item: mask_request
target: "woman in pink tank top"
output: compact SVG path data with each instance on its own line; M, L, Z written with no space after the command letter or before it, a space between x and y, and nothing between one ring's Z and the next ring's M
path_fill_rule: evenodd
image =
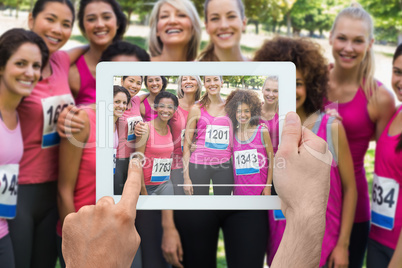
M0 253L0 264L5 267L15 267L13 249L9 233L7 219L12 219L16 216L17 204L17 190L19 167L19 163L23 154L23 141L19 117L18 116L17 108L23 97L29 96L40 78L42 69L47 64L49 53L45 43L38 35L32 32L21 29L13 29L4 33L0 38L0 51L1 59L0 68L1 70L0 79L0 177L2 180L0 186L0 246L2 250Z
M121 40L126 30L127 23L127 19L120 6L116 0L85 0L80 2L78 13L78 19L79 27L82 33L89 41L89 47L78 59L75 64L71 66L69 74L69 82L72 94L75 98L77 104L90 104L96 102L96 66L100 59L103 52L114 41Z
M266 79L262 88L263 99L264 101L262 106L261 113L260 123L265 124L268 128L273 148L274 154L278 150L279 138L279 121L278 112L278 76L270 76L266 78Z
M165 76L145 76L144 79L144 83L150 94L144 99L140 106L140 111L143 118L145 122L151 121L157 117L157 112L153 109L155 97L161 92L165 91L165 90L167 86L167 80Z
M342 122L345 128L353 159L358 196L356 211L349 249L349 266L354 267L362 267L368 237L370 216L370 210L368 188L364 167L364 157L371 139L378 139L395 111L395 101L391 93L374 78L374 53L372 48L374 40L373 22L370 15L360 6L353 6L342 10L337 16L330 32L330 42L335 63L330 72L330 81L327 95L330 104L329 108L335 108L342 118Z
M340 123L336 122L329 125L323 123L327 118L319 114L323 109L323 101L326 94L328 79L328 72L325 64L325 60L320 51L319 45L307 39L294 39L282 37L277 37L272 40L266 41L261 49L256 52L255 58L259 60L280 61L292 61L296 66L296 110L306 128L312 129L329 143L334 145L334 159L339 159L338 164L332 162L331 187L326 216L326 231L323 242L320 266L329 265L348 265L348 244L353 221L357 196L352 159L344 129ZM268 251L268 264L271 262L282 237L285 225L283 214L276 212L270 212L270 237ZM324 131L328 128L328 133L324 135ZM327 134L333 135L329 140Z
M402 179L402 105L400 105L383 132L377 142L372 196L371 217L371 227L369 237L367 257L367 268L384 267L398 267L402 262L402 191L401 193ZM393 59L392 86L395 93L399 101L402 102L402 45L400 44L395 51Z

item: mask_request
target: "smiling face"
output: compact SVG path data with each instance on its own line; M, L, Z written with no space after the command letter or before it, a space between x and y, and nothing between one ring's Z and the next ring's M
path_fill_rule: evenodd
M208 3L207 15L207 19L205 23L207 32L210 36L211 41L217 48L224 49L229 49L234 47L239 46L241 37L242 31L244 31L246 26L246 18L242 18L237 2L234 0L213 0Z
M181 87L182 91L183 89L184 94L189 93L193 93L197 92L198 88L198 84L196 78L192 76L183 76L182 78Z
M397 57L394 62L393 65L392 82L391 80L392 87L399 101L402 102L402 55L398 57Z
M126 94L122 92L118 92L114 97L113 101L114 107L114 117L118 118L121 117L126 110L127 106L127 96Z
M99 46L107 46L111 43L116 34L118 28L116 16L111 5L107 3L99 1L89 3L85 8L84 13L84 23L85 35L91 44L95 44Z
M174 114L175 110L175 106L174 101L170 98L164 98L160 99L158 104L154 106L159 118L163 121L167 121L166 122L172 118Z
M371 48L373 40L369 41L369 27L364 21L347 17L343 17L339 19L333 32L331 32L330 41L331 46L332 44L332 53L336 63L341 67L347 69L355 68L360 66L366 55L366 54Z
M8 90L13 94L25 97L25 96L29 96L36 84L39 80L41 73L42 58L40 50L36 44L28 43L24 43L13 53L7 62L5 66L0 72L1 79L0 80L0 84L2 88L6 88Z
M141 90L142 80L141 76L128 76L123 82L123 79L121 85L128 90L131 96L132 97L133 97Z
M264 85L262 89L263 96L264 100L265 103L270 104L274 104L278 102L278 81L271 80L267 80Z
M192 23L190 19L187 14L183 11L177 9L171 5L165 2L160 8L158 16L157 29L157 35L160 39L164 46L169 45L181 44L186 45L190 42L192 35Z
M307 95L304 77L303 76L301 72L297 69L296 70L296 110L304 109L303 108L303 104L305 103Z
M238 107L236 113L236 119L239 125L243 126L249 124L251 119L251 110L248 104L245 103L241 103Z
M220 77L221 76L205 76L204 79L204 86L208 94L213 95L220 94L220 90L223 84L223 82Z
M162 78L159 76L148 76L147 78L147 82L146 86L150 93L157 94L161 91L163 84Z
M37 14L36 18L33 18L31 13L28 19L28 24L30 29L41 37L45 42L49 50L50 55L59 49L67 42L71 35L73 18L73 15L69 7L65 4L57 2L49 2L45 4L45 5L43 10Z

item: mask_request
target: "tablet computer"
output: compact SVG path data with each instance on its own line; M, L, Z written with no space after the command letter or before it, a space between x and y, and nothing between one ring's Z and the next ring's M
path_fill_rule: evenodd
M283 123L286 113L296 109L296 72L295 65L290 62L102 62L97 65L96 93L97 97L97 137L96 166L96 201L105 196L112 196L117 203L122 195L114 195L113 156L113 134L113 87L122 76L167 76L169 83L173 88L178 76L223 76L224 84L221 93L223 98L233 90L237 88L243 88L261 93L262 84L267 77L273 76L278 78L279 98L278 102L279 142ZM247 195L211 195L154 195L140 196L136 209L183 209L187 210L200 209L210 209L214 210L227 209L252 209L256 210L267 209L280 209L280 201L277 196Z

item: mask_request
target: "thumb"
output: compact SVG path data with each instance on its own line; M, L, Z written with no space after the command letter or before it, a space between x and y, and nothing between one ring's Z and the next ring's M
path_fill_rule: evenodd
M283 155L298 153L300 141L301 141L301 122L299 116L294 112L289 112L286 116L285 121L283 127L281 139L281 143L278 150L278 154Z

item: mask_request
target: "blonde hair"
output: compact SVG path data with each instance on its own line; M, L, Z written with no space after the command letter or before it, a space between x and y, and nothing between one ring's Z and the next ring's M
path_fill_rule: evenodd
M178 10L182 11L190 18L192 25L191 39L190 40L187 47L187 52L186 61L192 61L196 58L201 40L201 23L198 14L194 5L191 1L187 0L159 0L154 6L150 16L150 23L149 21L150 31L148 42L149 50L152 57L161 55L163 48L163 43L157 35L157 26L159 14L160 9L162 5L166 3L171 5Z
M367 98L368 100L377 89L377 83L374 78L375 66L374 56L374 52L372 48L370 48L360 65L359 73L359 77L360 85L363 89ZM374 38L374 27L373 20L369 13L365 10L358 4L354 3L352 6L344 9L338 14L332 26L331 33L334 33L336 27L339 20L344 17L363 21L368 26L369 30L369 44Z
M202 87L202 83L200 77L198 76L190 76L196 79L197 83L197 90L195 94L195 101L197 101L200 99ZM177 97L180 99L184 97L184 92L181 87L182 81L183 76L179 76L177 82L178 86L177 91Z
M278 76L268 76L264 82L264 83L262 88L264 88L267 81L271 81L278 82L279 78L278 80Z
M199 62L200 61L220 61L218 57L215 55L214 50L214 44L210 41L206 48L202 51L198 57ZM241 19L245 19L245 9L242 0L235 0L239 9ZM205 0L204 5L204 20L206 24L208 20L208 8L209 2L213 1L211 0Z

